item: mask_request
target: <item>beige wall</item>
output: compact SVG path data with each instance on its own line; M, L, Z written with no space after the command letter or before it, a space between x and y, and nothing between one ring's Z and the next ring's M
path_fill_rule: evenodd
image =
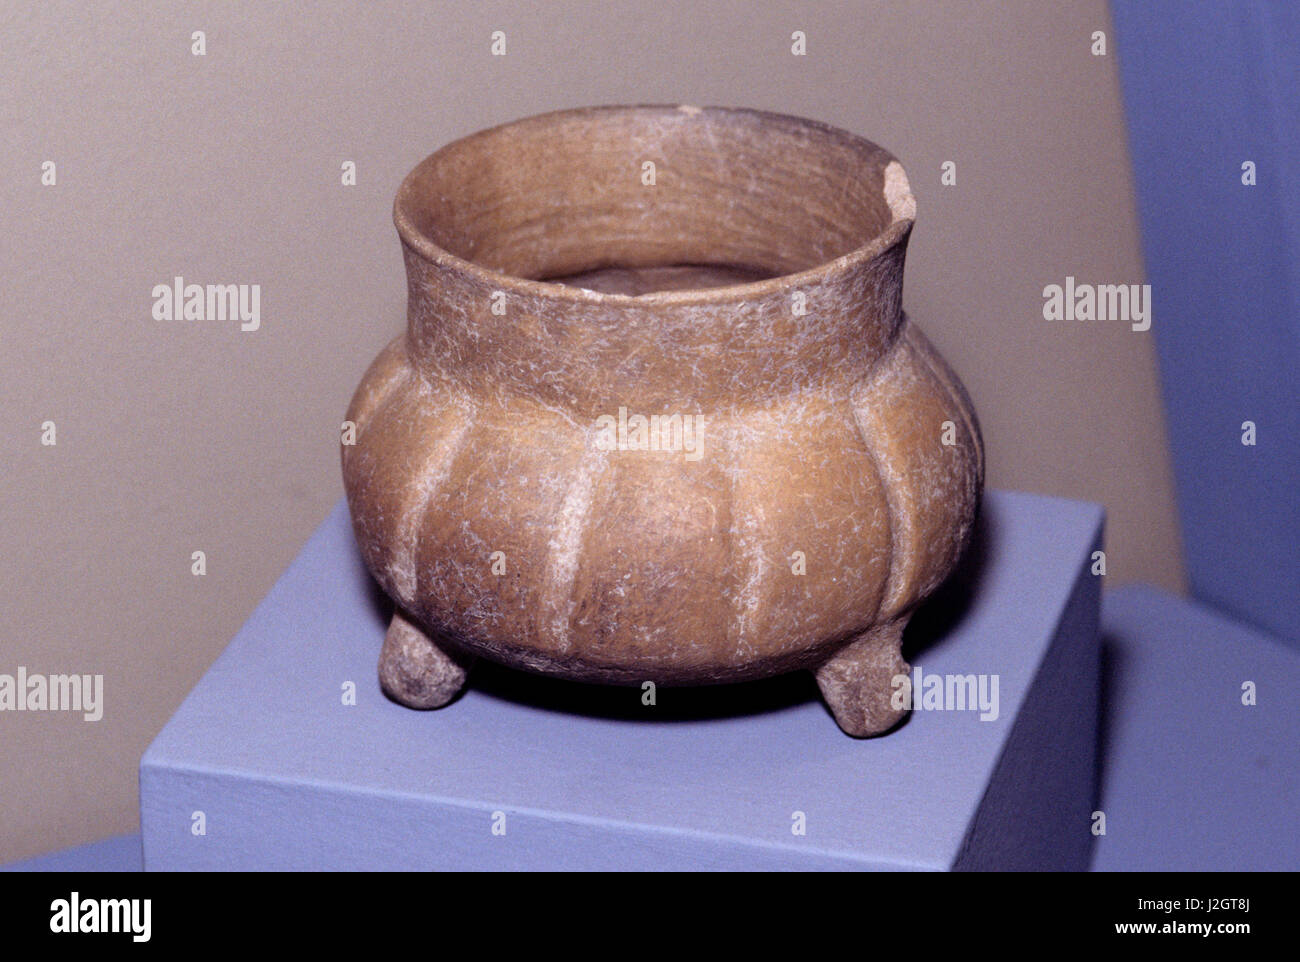
M1150 336L1120 325L1043 322L1041 289L1070 275L1101 284L1143 280L1114 54L1090 56L1090 32L1110 28L1104 2L744 3L387 4L330 2L314 4L141 5L138 15L80 3L36 3L0 12L0 197L4 228L0 361L4 495L0 510L0 671L104 673L107 714L98 724L55 713L0 714L0 861L135 828L137 757L341 494L336 438L343 409L367 362L402 325L405 287L389 209L398 180L424 155L455 136L534 112L593 103L678 102L751 106L819 118L878 140L904 160L919 201L904 304L965 379L985 427L990 484L1102 501L1110 509L1110 581L1144 579L1178 590L1183 578ZM153 321L151 289L179 274L194 282L261 284L263 329L242 334L234 323ZM489 56L489 33L507 31L507 56ZM957 162L958 186L939 186L942 161ZM807 57L790 55L791 31L808 33ZM358 186L340 186L340 164L356 161ZM191 55L191 31L206 30L207 56ZM207 554L207 576L190 575L191 551ZM39 184L44 160L57 162L57 186ZM40 446L43 421L56 422L57 446Z

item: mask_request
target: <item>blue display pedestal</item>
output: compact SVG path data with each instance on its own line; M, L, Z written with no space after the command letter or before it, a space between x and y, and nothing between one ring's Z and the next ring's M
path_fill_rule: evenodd
M919 612L906 636L905 654L925 679L971 676L997 697L997 719L981 720L981 710L916 710L894 733L872 740L851 740L837 729L806 674L725 688L659 690L655 706L643 706L640 690L568 684L479 664L464 697L438 712L416 712L389 702L377 688L376 662L390 609L360 563L344 504L338 506L147 751L141 763L142 829L146 869L829 869L1086 868L1091 856L1090 816L1095 804L1099 581L1088 569L1101 535L1102 513L1095 505L1013 493L987 494L976 541L957 576Z
M1300 671L1300 656L1274 639L1195 604L1146 586L1129 586L1106 594L1104 631L1102 810L1106 813L1106 835L1097 839L1094 868L1101 871L1295 871L1300 870Z

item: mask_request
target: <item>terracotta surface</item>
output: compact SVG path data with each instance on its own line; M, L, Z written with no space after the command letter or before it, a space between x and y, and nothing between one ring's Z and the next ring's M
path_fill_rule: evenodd
M437 707L455 697L476 654L534 671L599 682L689 684L732 681L799 669L812 670L840 726L854 736L878 733L899 720L890 679L904 671L899 638L913 608L947 576L969 538L984 474L982 442L971 404L955 375L901 310L904 254L916 209L903 169L887 151L851 134L809 121L752 111L667 106L576 110L543 115L473 135L427 157L401 185L394 209L409 281L409 324L368 369L346 415L358 432L342 449L344 478L357 538L369 567L398 609L381 657L380 678L389 696L414 707ZM636 449L635 416L679 416L660 450ZM633 443L609 449L621 418Z

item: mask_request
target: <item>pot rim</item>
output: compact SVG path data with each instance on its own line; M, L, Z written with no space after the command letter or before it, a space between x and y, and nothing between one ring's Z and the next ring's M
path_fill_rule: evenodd
M892 153L877 144L847 130L807 118L751 108L676 104L597 105L563 109L526 116L487 128L447 143L418 163L402 180L393 203L393 220L402 243L432 263L471 276L480 283L509 293L581 304L638 307L716 305L746 301L834 280L905 242L915 221L916 201L902 165ZM727 114L760 126L765 122L792 125L834 138L884 163L884 202L894 216L890 224L864 244L840 256L806 269L751 282L714 287L650 292L636 295L601 292L552 281L534 280L495 270L449 252L416 227L407 209L418 177L449 147L524 124L607 112L644 113Z

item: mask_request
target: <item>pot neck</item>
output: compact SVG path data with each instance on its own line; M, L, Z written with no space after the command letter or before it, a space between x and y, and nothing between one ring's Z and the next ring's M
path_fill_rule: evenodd
M408 289L408 349L415 365L429 378L458 384L475 396L520 396L587 416L631 404L656 409L714 408L729 404L760 404L768 399L838 382L848 389L890 345L901 321L902 279L910 220L881 238L881 250L870 257L844 257L815 270L732 287L631 296L605 294L557 284L496 277L452 257L432 258L404 244Z
M393 210L409 277L409 353L426 376L458 382L479 393L531 396L546 405L589 413L626 402L679 408L745 403L860 376L889 344L900 322L903 260L916 206L901 166L891 154L867 140L814 121L751 110L635 105L562 111L506 124L454 142L419 163L399 188ZM684 266L740 268L764 280L724 287L630 295L606 294L545 280L616 268L641 270Z

